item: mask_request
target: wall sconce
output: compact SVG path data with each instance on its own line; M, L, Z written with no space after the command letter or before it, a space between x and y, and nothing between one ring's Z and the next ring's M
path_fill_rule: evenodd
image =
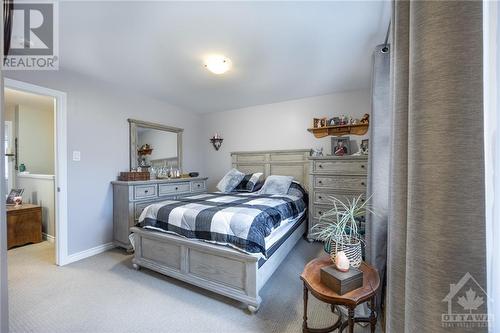
M216 151L218 151L222 145L223 139L220 135L221 134L215 133L213 137L209 139L211 140L210 141L213 145Z

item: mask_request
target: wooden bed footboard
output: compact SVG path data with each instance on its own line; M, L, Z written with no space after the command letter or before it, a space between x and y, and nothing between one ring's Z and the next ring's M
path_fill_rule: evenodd
M254 312L258 310L261 302L259 291L297 242L304 235L306 228L306 223L302 223L287 239L271 257L259 269L258 264L258 258L223 246L195 240L188 239L170 234L134 227L130 230L135 234L134 244L135 254L132 260L134 268L145 267L160 273L214 292L240 301L247 304L249 311Z

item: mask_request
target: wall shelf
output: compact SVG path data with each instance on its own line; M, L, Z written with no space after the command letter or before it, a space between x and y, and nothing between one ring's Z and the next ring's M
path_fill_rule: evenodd
M341 136L350 134L355 135L363 135L367 133L369 125L367 122L363 124L356 124L332 126L327 126L315 128L308 128L307 130L313 134L317 138L322 138L328 136Z

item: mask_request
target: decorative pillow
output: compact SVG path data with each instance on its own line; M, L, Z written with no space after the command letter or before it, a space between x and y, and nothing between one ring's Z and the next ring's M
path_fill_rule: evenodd
M286 195L292 182L293 177L289 176L269 176L266 180L261 190L260 189L260 194L267 194Z
M241 182L245 175L245 174L233 168L223 177L217 185L217 187L221 192L228 193L234 190L239 183Z
M243 179L238 185L235 189L235 191L240 192L254 192L258 190L262 187L263 182L262 179L263 173L254 173L252 174L246 174Z

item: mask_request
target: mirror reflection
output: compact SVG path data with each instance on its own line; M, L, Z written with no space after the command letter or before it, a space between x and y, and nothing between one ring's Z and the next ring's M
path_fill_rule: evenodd
M157 169L162 167L173 168L178 168L177 139L177 133L169 132L149 128L137 127L137 134L138 165L142 168L152 167Z
M182 168L181 164L182 158L182 129L159 124L141 121L140 120L128 119L130 126L130 169L134 171L149 171L153 177L157 176L176 177Z

